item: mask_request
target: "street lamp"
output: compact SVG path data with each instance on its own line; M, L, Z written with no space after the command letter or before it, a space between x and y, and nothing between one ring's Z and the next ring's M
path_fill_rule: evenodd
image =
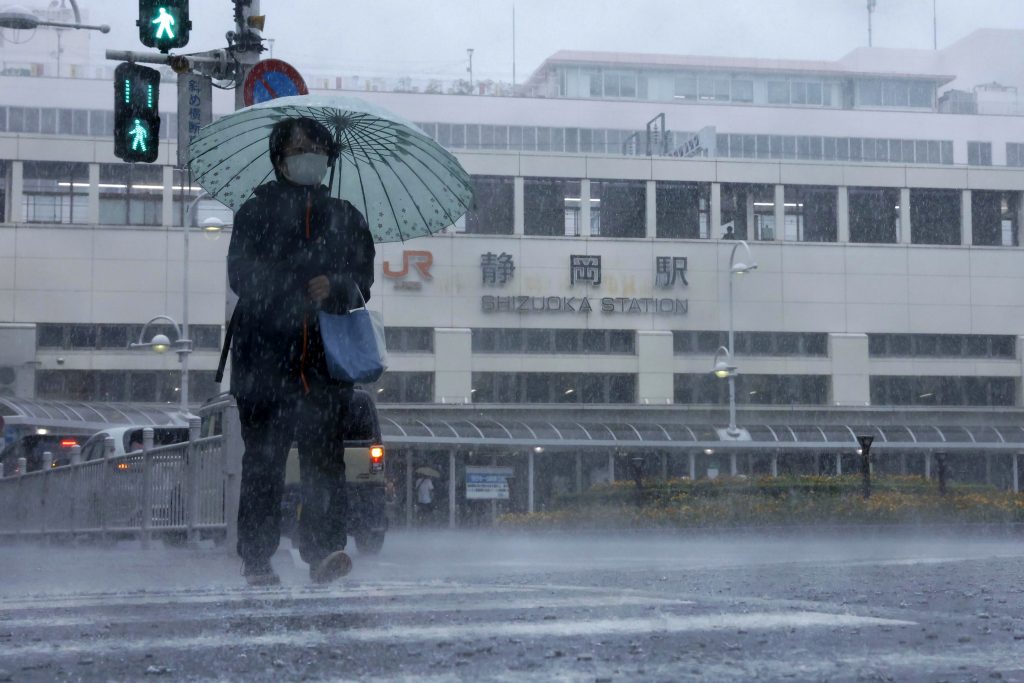
M129 344L129 349L151 349L157 353L164 353L172 349L178 354L181 365L180 400L181 411L185 414L189 413L188 402L189 385L188 370L188 357L192 350L192 341L188 339L185 328L168 316L161 315L153 318L146 323L140 332L138 341ZM150 325L158 321L164 321L169 323L174 327L176 338L173 342L164 334L155 334L149 342L145 341L146 331Z
M728 436L735 439L741 435L736 423L735 384L735 377L737 373L735 362L734 327L734 289L733 276L752 272L757 266L747 241L739 240L733 247L730 254L729 269L729 280L728 347L719 347L716 353L712 370L713 374L720 379L729 378L729 424L726 432ZM736 260L737 250L741 247L746 251L747 262ZM735 476L735 455L731 455L731 473Z
M81 23L81 17L76 0L71 0L76 19L74 23L49 21L41 19L26 9L16 6L0 10L0 28L8 28L18 30L25 30L34 29L40 26L50 26L60 28L95 30L105 33L110 33L110 26L105 24L99 25L87 25Z

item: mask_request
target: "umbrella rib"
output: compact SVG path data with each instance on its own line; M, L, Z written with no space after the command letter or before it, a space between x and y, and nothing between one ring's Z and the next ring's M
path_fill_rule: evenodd
M456 160L454 168L445 164L443 159L438 159L430 153L429 148L419 145L415 145L418 150L425 153L431 160L443 164L454 177L459 178L465 173ZM415 158L443 185L448 184L427 164L413 155L408 156ZM460 204L467 210L469 209L468 204L459 199ZM463 180L466 189L472 191L471 187Z
M253 159L247 164L232 176L219 188L210 194L215 196L227 188L228 185L251 166L261 160L262 156ZM253 189L256 187L254 184ZM250 190L251 195L252 190Z
M431 166L415 155L409 154L408 157L414 159L442 185L447 187L448 183L436 173ZM464 172L460 167L457 169L449 169L454 177L460 180ZM453 193L453 195L460 204L464 210L469 210L469 204ZM463 181L464 186L472 193L472 188L467 182ZM422 148L417 148L422 151Z
M387 201L388 206L392 213L399 236L400 240L404 242L405 240L394 206L391 200L390 194L379 173L374 162L371 159L368 164L369 166L374 172L380 182L382 190Z
M420 181L423 186L431 195L437 204L445 214L451 225L454 225L458 219L453 217L444 204L438 197L430 187L410 165L406 162L406 168ZM419 159L410 155L410 156L426 168L430 169ZM460 205L463 202L456 196L460 203ZM429 224L428 224L427 228L430 232ZM465 211L469 211L467 207ZM443 183L439 178L437 179Z
M211 152L217 151L220 145L214 145L207 149L202 151L195 156L190 156L189 162L190 164ZM232 136L235 138L241 137L260 130L266 127L264 124ZM196 146L197 143L206 141L209 137L203 137L190 144L190 148ZM262 136L256 143L263 142L267 140L266 136ZM210 134L220 134L220 131L211 131Z
M199 182L208 174L213 170L218 168L225 163L236 157L244 151L256 145L266 142L266 138L260 138L260 139L248 144L244 147L238 150L231 156L221 160L212 165L204 171L193 178L194 182ZM259 160L263 156L262 154L253 159L253 161ZM218 192L224 189L222 186L218 191Z
M429 222L420 207L415 197L399 174L394 171L392 171L400 184L405 191L424 224L427 228L428 232L431 232ZM420 177L410 168L409 170L418 178ZM447 210L442 207L446 215L448 214ZM407 164L405 168L409 168Z

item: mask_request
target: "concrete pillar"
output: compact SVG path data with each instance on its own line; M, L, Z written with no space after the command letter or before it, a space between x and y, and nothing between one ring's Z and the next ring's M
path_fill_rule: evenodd
M591 236L591 180L585 178L580 181L580 189L579 234L582 238Z
M471 343L472 333L469 328L435 328L435 382L434 399L435 403L448 403L463 404L472 402L472 365L469 361L472 357Z
M1015 453L1012 456L1012 489L1014 493L1020 493L1019 474L1019 454Z
M841 186L837 188L837 242L841 244L849 243L850 239L849 193L847 186Z
M456 478L455 474L456 468L456 451L449 451L448 488L449 518L449 528L453 530L456 526Z
M656 238L656 220L657 212L656 189L656 182L652 180L646 181L646 209L645 213L646 219L646 228L645 230L647 238Z
M899 460L899 470L901 476L907 476L907 456L905 452L902 453L900 453Z
M673 334L669 331L652 331L642 330L637 332L638 390L638 399L640 404L649 405L658 405L671 404L674 399L673 375L671 371L666 372L666 368L673 368Z
M962 190L961 203L961 245L969 246L973 244L972 202L972 194L971 190Z
M609 478L609 482L615 482L615 456L614 452L608 455L608 464Z
M11 174L8 217L8 222L13 223L21 223L25 221L23 206L24 183L23 168L23 162L15 160L11 164Z
M790 238L786 236L785 223L785 186L781 184L774 185L774 208L775 240L786 240ZM793 241L799 241L799 235L793 235Z
M583 492L583 478L582 455L578 450L575 454L575 488L577 495Z
M513 235L523 235L525 231L524 177L515 176L513 180L513 212L514 218Z
M87 209L87 222L92 225L98 225L100 221L100 194L99 190L100 176L100 165L97 163L88 163L88 186Z
M162 213L162 226L167 227L175 225L174 212L173 192L174 168L171 166L163 166ZM186 193L184 196L191 202L191 195Z
M778 477L778 453L772 453L770 461L771 473L771 477Z
M864 334L830 333L829 338L829 358L832 370L832 404L839 406L864 406L870 404L868 337Z
M721 218L721 183L713 182L710 187L710 194L709 209L710 213L709 222L709 239L718 239L722 237Z
M910 212L911 193L909 188L900 188L900 209L899 216L900 220L899 243L904 244L911 244L912 240L911 211Z
M737 454L733 451L730 455L730 476L734 477L738 474L737 459Z
M837 453L835 457L836 476L842 476L843 472L842 467L842 453Z
M696 462L695 453L691 451L688 454L688 469L689 477L692 481L696 479Z
M527 475L528 487L528 503L527 510L529 514L535 512L535 454L532 449L528 451Z
M405 453L405 498L406 506L405 515L407 528L411 528L413 524L413 511L414 507L413 500L414 495L413 486L413 464L412 451L408 449Z
M926 453L924 456L924 476L926 480L931 480L931 462L932 458L930 453Z

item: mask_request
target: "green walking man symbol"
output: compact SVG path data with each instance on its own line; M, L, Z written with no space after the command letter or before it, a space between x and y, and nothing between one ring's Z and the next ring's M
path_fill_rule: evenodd
M133 128L129 130L129 134L132 138L132 146L131 148L133 151L141 148L143 152L147 151L148 129L141 123L140 119L135 119Z
M155 37L158 41L166 33L168 39L174 39L174 32L172 27L175 23L174 17L167 12L166 8L160 6L159 11L159 16L150 23L154 24L158 24L158 29Z

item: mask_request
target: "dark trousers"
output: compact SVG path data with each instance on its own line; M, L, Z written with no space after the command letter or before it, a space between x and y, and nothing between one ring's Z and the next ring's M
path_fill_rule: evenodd
M245 447L242 466L237 552L247 564L268 560L276 552L280 540L281 508L288 454L294 440L298 443L301 484L301 509L299 521L299 548L302 559L314 565L328 554L345 547L347 538L346 522L347 508L343 434L343 423L351 398L351 389L333 386L314 386L309 394L277 398L239 397L237 401L242 435Z

